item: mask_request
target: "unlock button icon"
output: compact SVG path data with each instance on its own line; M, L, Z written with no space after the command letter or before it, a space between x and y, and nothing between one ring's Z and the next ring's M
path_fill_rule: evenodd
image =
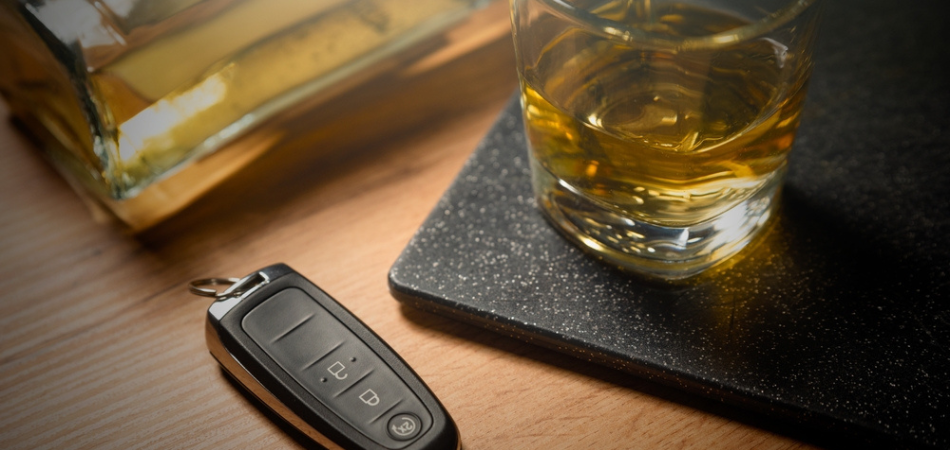
M341 362L337 361L327 369L336 379L341 380L347 378L348 374L342 373L346 368Z

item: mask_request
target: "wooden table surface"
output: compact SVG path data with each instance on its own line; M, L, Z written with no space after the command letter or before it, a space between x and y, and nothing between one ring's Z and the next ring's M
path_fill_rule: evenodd
M439 397L457 423L466 449L805 448L810 446L753 417L613 371L472 326L402 306L388 293L387 271L475 147L517 85L506 7L502 1L478 13L452 36L451 45L407 67L378 76L366 86L330 102L314 119L316 136L306 144L322 150L309 153L300 148L276 149L171 219L139 235L130 235L114 224L98 222L70 187L40 156L33 143L10 122L8 108L0 106L0 258L0 448L294 448L307 444L234 387L208 353L204 339L204 323L208 300L187 293L189 280L211 276L241 276L269 264L283 261L317 283L371 327L407 361Z

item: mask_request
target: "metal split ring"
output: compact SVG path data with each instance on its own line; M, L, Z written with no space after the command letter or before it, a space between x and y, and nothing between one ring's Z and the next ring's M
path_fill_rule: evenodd
M189 291L193 294L200 296L215 298L219 298L223 296L223 291L219 291L215 289L206 287L204 286L225 286L229 287L239 282L240 278L206 278L191 281L189 284Z

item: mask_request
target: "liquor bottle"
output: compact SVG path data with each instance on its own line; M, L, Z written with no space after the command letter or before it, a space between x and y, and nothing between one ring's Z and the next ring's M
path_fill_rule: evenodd
M76 187L134 230L142 230L169 216L268 149L274 140L264 136L244 140L249 130L282 113L353 87L377 66L471 13L484 0L0 0L0 91L13 113L42 144L41 148Z

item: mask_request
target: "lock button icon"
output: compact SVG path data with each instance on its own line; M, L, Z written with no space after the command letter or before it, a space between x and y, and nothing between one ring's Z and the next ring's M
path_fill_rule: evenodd
M375 406L379 404L379 398L377 394L371 389L367 389L366 391L362 393L359 397L364 403L370 406Z

